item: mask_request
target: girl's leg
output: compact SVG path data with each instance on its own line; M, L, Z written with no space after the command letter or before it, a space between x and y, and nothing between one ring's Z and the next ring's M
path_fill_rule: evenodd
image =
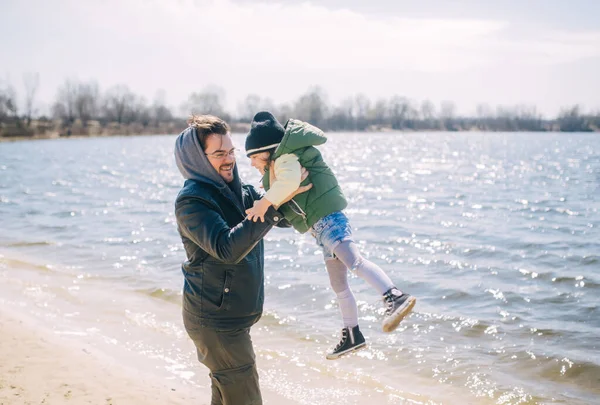
M383 295L383 299L386 309L383 321L383 331L390 332L396 329L399 323L410 313L416 302L416 299L408 294L403 293L395 287L393 283L380 267L362 257L356 245L351 241L343 241L334 250L334 255L349 268L355 272Z
M336 212L321 219L313 227L313 235L316 239L318 245L322 247L326 260L331 257L335 257L346 267L356 272L358 276L365 280L381 294L386 308L383 324L383 331L388 332L393 331L404 317L409 314L417 300L408 294L404 294L396 288L391 280L380 267L362 257L356 245L352 240L352 234L351 227L346 216L341 212ZM342 293L348 283L345 277L339 288L338 298L341 294L340 306L341 310L345 311L341 301L355 302L354 296ZM339 352L344 353L343 346L347 336L355 336L354 329L344 328L342 340L332 355ZM335 264L331 264L337 269L342 267ZM356 312L356 306L354 302L353 307ZM333 273L339 273L335 269Z
M358 312L354 296L349 287L347 277L347 268L343 263L334 258L326 259L326 265L330 279L331 285L337 296L344 325L342 332L341 339L332 351L327 353L326 358L331 360L339 358L344 355L361 349L366 347L365 339L359 329L358 322Z
M335 256L349 269L355 272L358 276L366 281L382 295L389 291L390 289L395 288L394 284L381 268L375 264L362 257L356 245L353 241L343 241L333 251Z
M345 328L352 328L358 325L358 312L355 298L349 286L347 276L347 268L339 259L331 258L325 262L332 288L336 294L342 317Z

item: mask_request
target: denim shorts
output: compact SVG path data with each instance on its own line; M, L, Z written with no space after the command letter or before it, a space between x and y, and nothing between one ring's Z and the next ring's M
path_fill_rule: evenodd
M317 245L320 246L323 251L325 261L335 257L333 253L334 249L341 243L347 241L353 241L352 236L352 228L346 215L340 210L322 218L313 225L311 229L311 234L315 237Z

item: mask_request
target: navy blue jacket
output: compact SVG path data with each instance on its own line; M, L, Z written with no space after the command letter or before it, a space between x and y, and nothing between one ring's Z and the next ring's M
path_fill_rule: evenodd
M257 322L262 313L264 298L264 243L262 239L273 226L282 220L282 214L270 207L265 216L265 223L245 220L245 212L216 186L195 180L186 181L176 200L175 209L178 229L182 239L187 258L181 267L184 275L183 309L201 325L206 327L227 329L248 327ZM251 208L255 201L261 197L253 186L243 184L242 189L243 208Z

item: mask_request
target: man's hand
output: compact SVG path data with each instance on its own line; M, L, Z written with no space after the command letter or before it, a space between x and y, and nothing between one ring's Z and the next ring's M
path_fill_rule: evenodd
M307 191L312 188L312 183L305 186L301 186L297 189L285 199L281 202L279 206L274 206L277 210L280 206L294 198L297 195ZM276 176L274 170L274 165L270 165L270 179L272 185L276 180ZM308 172L303 166L301 169L301 183L308 177Z
M246 210L247 218L256 223L259 218L261 222L264 222L264 215L268 209L272 204L270 201L263 197L261 200L255 201L253 207Z

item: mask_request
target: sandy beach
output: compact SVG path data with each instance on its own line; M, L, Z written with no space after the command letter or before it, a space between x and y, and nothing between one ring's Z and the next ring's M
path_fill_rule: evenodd
M74 339L58 336L49 331L37 328L33 324L33 319L26 319L20 314L16 316L3 309L0 313L0 400L0 405L49 404L61 404L65 403L105 405L150 404L172 404L207 403L210 394L175 384L160 380L134 367L126 368L94 349Z
M121 405L135 405L140 404L151 405L208 404L210 400L210 389L186 386L178 381L161 379L133 365L127 367L93 347L75 338L62 336L35 325L36 320L21 313L11 313L12 307L0 309L0 405L68 404ZM291 403L290 401L272 392L262 392L265 404ZM202 366L198 365L198 371L204 372Z
M43 404L206 404L210 402L210 382L207 369L195 360L193 344L183 329L179 305L138 294L127 293L107 281L82 278L16 259L9 259L0 254L0 392L0 405ZM396 391L372 380L362 367L371 362L366 358L353 358L364 365L351 362L332 362L324 360L323 345L311 344L289 327L276 332L281 319L268 314L252 329L264 405L337 404L342 399L349 404L361 403L367 399L386 403L405 404L404 399L396 394L415 399L421 396Z

